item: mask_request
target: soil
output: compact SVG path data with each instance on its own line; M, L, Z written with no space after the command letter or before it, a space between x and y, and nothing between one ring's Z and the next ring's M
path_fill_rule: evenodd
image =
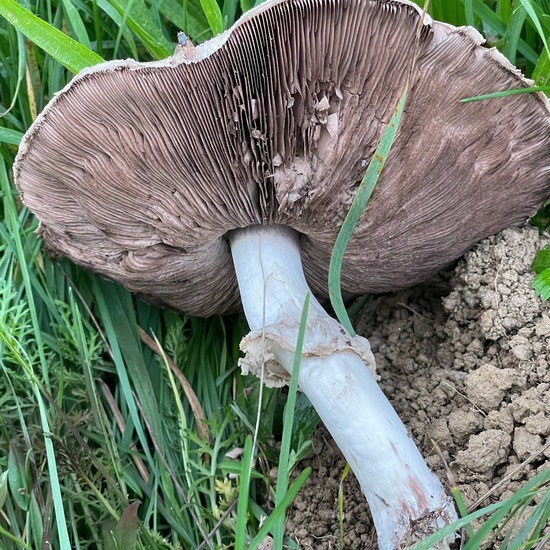
M442 479L446 479L444 459L468 506L483 498L480 507L508 497L537 472L550 465L550 447L542 450L550 433L550 302L542 303L533 293L531 264L536 251L550 241L531 227L507 231L482 242L459 261L455 268L420 286L394 294L372 297L355 320L358 333L368 337L375 353L381 386L414 438L428 464ZM326 430L321 426L314 439L315 455L302 464L313 468L312 474L289 512L287 531L303 549L326 550L339 548L338 490L345 462ZM368 508L354 476L350 474L344 481L344 548L376 550L377 546ZM518 465L533 455L531 462L517 471ZM487 543L487 548L497 548L499 543ZM440 447L441 456L435 451L434 442Z

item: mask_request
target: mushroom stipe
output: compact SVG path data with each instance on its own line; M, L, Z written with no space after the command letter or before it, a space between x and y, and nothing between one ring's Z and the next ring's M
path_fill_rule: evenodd
M458 100L494 91L529 87L529 82L496 51L482 48L478 32L433 21L410 2L395 0L271 0L247 13L229 30L198 47L182 37L173 56L160 62L111 61L83 71L55 96L26 134L16 161L15 180L24 201L41 221L40 232L49 247L78 263L119 282L153 302L200 316L244 310L252 331L243 341L243 370L268 369L267 383L281 385L289 379L302 305L309 288L317 298L326 297L329 260L336 237L371 158L397 104L415 57L403 118L380 180L351 238L343 260L341 283L344 296L401 289L423 280L455 260L479 240L506 227L522 224L550 194L550 116L543 94L522 94L485 102L462 103ZM374 359L366 339L349 335L312 297L298 380L347 458L369 502L382 550L404 547L456 518L453 504L439 480L427 468L411 438L374 380Z

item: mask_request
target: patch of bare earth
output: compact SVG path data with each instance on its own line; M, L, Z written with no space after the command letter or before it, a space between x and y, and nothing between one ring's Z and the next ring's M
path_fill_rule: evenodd
M359 333L368 337L375 353L381 386L408 428L430 466L441 478L446 477L443 464L431 441L437 444L469 506L496 487L491 496L482 502L482 506L509 496L537 472L550 465L550 448L517 472L504 485L496 486L524 461L544 446L550 433L550 303L543 304L533 293L531 265L536 251L550 241L533 229L508 230L479 244L460 261L455 270L439 276L426 284L396 294L372 297L355 322ZM304 549L325 550L339 548L338 489L345 462L327 432L321 427L315 437L315 456L302 464L313 468L312 474L289 513L287 531ZM367 506L355 478L350 474L344 483L344 548L375 550L377 546ZM487 547L499 547L495 542Z

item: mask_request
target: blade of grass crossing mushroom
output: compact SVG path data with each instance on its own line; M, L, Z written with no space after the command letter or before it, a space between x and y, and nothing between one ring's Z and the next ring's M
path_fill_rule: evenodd
M499 509L503 506L503 502L497 502L456 521L446 526L419 542L408 548L408 550L432 550L435 546L435 545L475 520L495 510ZM466 550L466 545L463 549Z
M364 177L358 189L338 234L332 253L329 266L328 288L331 303L338 320L351 335L356 336L345 307L341 292L341 271L344 254L350 239L361 216L365 209L384 166L394 141L402 116L408 90L408 85L406 85L387 127L368 166Z
M278 469L277 484L275 496L275 506L279 505L283 500L287 491L288 484L292 433L298 386L298 377L301 360L310 299L310 293L307 293L304 302L301 316L291 377L289 386L289 390L284 413L283 430ZM282 548L283 543L285 520L285 513L283 513L275 524L273 530L274 544L274 548Z
M493 99L501 98L514 95L518 95L527 93L546 92L544 93L550 92L550 86L535 86L531 87L527 87L509 90L505 90L471 97L465 98L460 99L459 102L464 103Z
M0 14L29 39L73 73L76 73L85 68L104 61L100 56L68 36L64 33L36 16L13 0L0 0Z

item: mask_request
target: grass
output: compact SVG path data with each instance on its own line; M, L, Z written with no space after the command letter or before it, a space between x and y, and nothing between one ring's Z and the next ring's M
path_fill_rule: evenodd
M290 484L289 471L308 450L308 438L317 422L306 400L295 395L260 387L258 380L242 376L237 367L238 343L246 328L241 317L202 320L178 315L146 305L120 287L45 254L35 233L36 222L20 203L11 183L11 168L21 136L55 92L67 82L73 72L104 59L127 57L143 60L162 58L172 52L177 32L182 30L197 43L230 26L241 12L253 6L252 1L178 0L28 0L20 5L13 0L0 0L0 133L0 445L0 547L8 549L68 548L149 549L257 547L269 532L275 535L277 549L292 542L283 538L284 510L306 479L307 470ZM550 81L550 59L548 48L550 3L546 0L497 1L465 0L432 0L429 10L433 17L455 24L473 24L541 87ZM547 477L540 475L507 501L473 513L486 516L480 538L497 533L497 526L516 514L539 491L536 510L513 537L507 539L508 548L531 548L550 511L548 492L543 492ZM284 425L295 424L294 434L283 430L283 411L288 399ZM274 484L268 473L277 464L280 478ZM541 225L548 225L548 210L538 215ZM281 439L281 454L273 435ZM460 521L468 526L472 517Z

